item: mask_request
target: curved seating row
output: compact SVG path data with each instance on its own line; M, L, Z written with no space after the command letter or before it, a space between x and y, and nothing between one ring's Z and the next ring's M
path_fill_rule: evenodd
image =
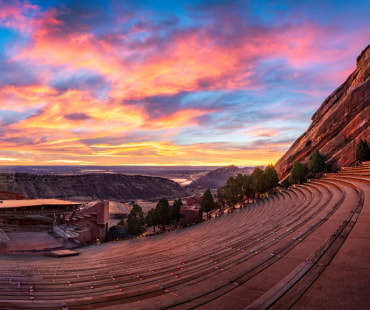
M189 309L199 307L206 309L226 308L241 309L248 308L253 309L278 308L294 306L325 270L354 226L365 203L365 199L369 199L369 177L357 176L332 175L325 178L292 188L218 218L182 230L149 237L82 248L79 256L56 259L45 257L2 257L0 261L0 308L61 309L65 306L71 309L91 309L108 307L112 309Z

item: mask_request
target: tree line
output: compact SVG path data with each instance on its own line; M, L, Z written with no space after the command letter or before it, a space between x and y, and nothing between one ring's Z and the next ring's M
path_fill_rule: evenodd
M235 177L231 177L227 180L226 185L222 187L217 190L217 200L220 208L227 206L233 206L237 203L246 199L253 199L257 196L269 192L278 185L279 179L276 171L273 165L269 165L263 170L259 168L255 168L251 175L244 174L246 175L239 174Z
M309 172L315 175L315 174L322 173L326 168L324 157L323 157L316 148L310 156L307 167ZM290 184L299 184L304 182L307 174L305 165L296 160L293 165L292 170L291 168L289 179L288 179ZM366 140L362 140L357 144L355 153L356 161L360 164L365 161L370 161L370 148Z
M254 199L266 193L271 193L273 189L277 187L279 183L278 175L272 163L263 170L257 167L251 175L246 175L239 174L235 177L231 177L227 180L226 184L218 189L216 195L216 202L209 188L207 189L200 200L201 210L207 213L218 208L222 209L226 206L231 207L244 200ZM180 198L175 200L171 206L166 198L161 198L157 204L155 209L152 208L145 218L141 207L135 203L128 216L128 227L129 233L133 235L140 234L144 225L151 226L174 224L179 223L180 214L180 210L183 204ZM309 158L307 166L310 173L317 174L323 172L326 168L324 158L316 148ZM288 184L299 184L304 182L306 177L306 166L298 161L293 164L288 180ZM370 149L366 140L360 140L356 150L356 160L361 163L364 161L370 161Z
M161 198L157 204L155 209L153 208L149 211L146 217L144 219L144 214L142 208L137 204L134 205L129 213L127 221L128 225L128 230L130 234L135 235L142 233L142 228L146 223L148 227L149 226L176 224L178 223L180 216L180 210L183 204L180 198L174 201L171 207L166 198Z

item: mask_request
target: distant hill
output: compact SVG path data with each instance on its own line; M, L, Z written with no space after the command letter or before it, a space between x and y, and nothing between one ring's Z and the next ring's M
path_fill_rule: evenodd
M76 200L121 200L125 201L137 199L159 199L164 197L169 198L177 198L184 195L184 190L178 183L164 178L156 177L134 175L110 174L59 175L40 175L20 173L14 174L0 174L0 191L10 191L19 193L22 195L35 198L54 198Z
M251 167L239 168L234 165L230 165L225 167L219 168L210 172L189 184L189 189L206 189L208 188L213 189L217 189L225 185L228 178L232 176L234 177L239 174L251 174L256 167Z
M300 136L276 164L275 167L281 179L285 178L289 173L294 162L299 161L303 163L307 163L309 157L316 148L325 158L327 166L334 170L339 167L353 165L355 162L355 149L360 139L366 139L369 143L370 131L370 45L357 57L357 66L355 70L340 87L339 87L330 95L326 99L312 117L312 122L307 131Z

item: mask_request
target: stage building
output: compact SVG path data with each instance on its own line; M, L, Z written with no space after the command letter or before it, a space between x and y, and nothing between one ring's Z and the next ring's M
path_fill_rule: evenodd
M90 207L86 207L83 203L54 199L27 199L25 200L0 200L0 252L6 253L7 248L11 248L8 244L13 241L9 239L4 227L8 227L8 222L23 222L33 218L42 217L49 220L52 225L49 230L56 239L64 239L64 244L70 246L74 243L78 246L104 241L107 237L109 214L109 202L98 202Z

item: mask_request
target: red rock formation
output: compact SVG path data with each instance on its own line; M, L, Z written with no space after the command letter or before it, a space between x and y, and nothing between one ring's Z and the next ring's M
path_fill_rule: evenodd
M33 199L22 195L18 193L6 191L0 191L0 200L16 200Z
M325 158L327 165L333 169L345 166L353 165L355 162L355 149L360 139L365 139L370 143L370 128L369 124L370 116L370 44L358 57L356 69L339 88L329 95L312 117L312 122L307 131L296 140L291 147L276 164L275 167L281 179L285 178L289 173L294 162L299 161L306 164L310 155L314 149L318 149Z

